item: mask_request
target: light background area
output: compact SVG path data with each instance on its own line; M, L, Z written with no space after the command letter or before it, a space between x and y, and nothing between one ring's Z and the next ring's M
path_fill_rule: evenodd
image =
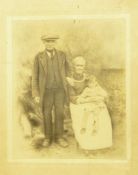
M109 18L105 19L101 17L101 18L97 19L91 18L93 19L87 19L87 17L83 19L75 17L71 19L64 19L64 17L60 19L49 19L41 20L41 16L39 20L24 20L16 20L12 22L13 40L13 49L14 59L20 64L27 60L32 61L37 52L44 50L43 44L40 38L42 35L55 34L59 35L60 39L57 42L57 48L65 51L70 59L74 58L76 56L81 55L85 57L91 67L92 66L97 69L102 68L108 69L109 68L115 68L119 69L125 67L126 50L126 22L125 18Z

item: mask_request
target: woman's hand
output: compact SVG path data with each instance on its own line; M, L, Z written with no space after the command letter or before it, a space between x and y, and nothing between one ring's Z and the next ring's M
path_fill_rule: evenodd
M74 80L72 78L68 77L66 77L66 79L70 86L74 86Z
M102 100L103 102L104 98L105 97L99 96L95 96L95 97L88 98L93 100L91 101L101 101Z
M78 97L78 99L76 101L77 104L80 104L92 102L102 101L105 99L103 97L99 96L95 96L91 97L82 98L84 97Z
M82 97L78 97L78 99L76 101L77 104L80 104L85 103L85 99Z

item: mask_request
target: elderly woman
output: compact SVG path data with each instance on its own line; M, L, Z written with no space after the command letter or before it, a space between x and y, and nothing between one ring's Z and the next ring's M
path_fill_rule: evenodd
M112 132L111 121L106 105L105 101L107 98L107 93L101 88L97 82L95 77L93 76L89 76L84 73L85 71L86 60L82 57L76 57L73 61L74 68L74 72L72 76L73 77L67 77L67 80L69 84L70 94L70 102L71 100L70 106L73 128L76 140L81 148L87 150L93 150L111 147L112 143Z

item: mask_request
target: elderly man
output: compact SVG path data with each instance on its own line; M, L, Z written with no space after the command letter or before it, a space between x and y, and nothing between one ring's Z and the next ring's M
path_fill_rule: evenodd
M63 129L64 111L64 107L65 103L69 104L68 95L68 91L67 86L66 77L69 71L69 63L64 52L60 51L55 48L57 40L59 39L59 37L54 35L50 36L41 36L41 38L45 46L45 50L44 51L37 54L35 58L34 63L32 79L32 91L34 99L36 103L40 103L43 115L44 129L45 138L43 144L44 147L48 147L52 143L53 139L62 147L67 147L68 145L68 141L63 138L63 134L64 128ZM54 105L54 113L55 111L54 120L54 125L53 127L52 118L52 111Z

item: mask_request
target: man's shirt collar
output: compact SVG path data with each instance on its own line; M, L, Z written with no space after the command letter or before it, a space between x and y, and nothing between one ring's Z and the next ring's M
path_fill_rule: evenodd
M55 55L55 50L51 51L48 51L46 48L46 52L47 54L50 58Z

